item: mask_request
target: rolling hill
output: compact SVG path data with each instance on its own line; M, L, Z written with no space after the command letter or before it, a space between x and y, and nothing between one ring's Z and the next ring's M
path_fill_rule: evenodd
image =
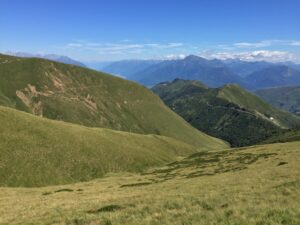
M300 118L286 112L274 108L260 99L256 96L246 91L237 85L226 85L220 88L209 88L197 81L190 81L177 79L172 82L162 83L155 86L151 89L159 95L168 106L184 118L188 122L196 128L209 134L227 141L234 146L238 146L251 145L259 142L277 133L281 132L281 129L291 127L300 123Z
M0 186L42 186L58 184L63 184L90 180L94 178L98 178L109 172L129 171L133 172L137 172L148 167L160 165L176 160L178 156L182 156L197 152L196 148L192 146L168 137L153 135L145 135L116 131L100 128L90 128L78 125L38 117L30 114L5 107L0 106L0 167Z
M271 88L258 90L254 93L256 94L267 102L275 107L285 110L300 116L300 86L288 86L290 87L285 87Z
M0 104L47 118L69 122L92 127L99 127L144 134L157 134L175 138L185 142L199 147L208 148L217 148L227 146L224 142L200 132L191 126L167 107L164 104L158 97L149 90L135 83L126 80L85 68L55 62L43 59L33 58L21 58L3 55L0 55Z

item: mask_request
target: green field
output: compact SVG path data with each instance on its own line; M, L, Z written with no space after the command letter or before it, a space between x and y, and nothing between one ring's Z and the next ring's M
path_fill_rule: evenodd
M86 182L69 185L38 188L0 188L0 224L94 224L107 225L112 224L133 225L188 224L203 225L212 224L221 225L225 224L252 225L279 225L283 224L296 225L300 224L300 142L284 143L237 149L197 153L185 159L177 161L164 167L149 170L142 174L129 173L109 174L104 178Z

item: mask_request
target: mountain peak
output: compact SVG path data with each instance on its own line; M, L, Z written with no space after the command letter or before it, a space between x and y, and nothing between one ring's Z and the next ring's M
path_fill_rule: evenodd
M188 61L195 60L206 60L206 59L199 56L193 55L189 55L185 57L184 60L190 60Z

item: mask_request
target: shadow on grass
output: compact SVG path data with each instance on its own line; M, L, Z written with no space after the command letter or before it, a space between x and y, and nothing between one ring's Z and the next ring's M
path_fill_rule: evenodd
M108 205L103 207L102 207L98 209L92 210L87 211L87 213L93 213L91 214L95 213L110 212L115 212L115 211L123 209L123 207L119 205Z
M75 190L66 188L64 189L60 189L53 192L72 192Z
M243 170L248 168L247 166L252 164L261 159L267 159L272 156L277 155L276 153L263 153L259 154L255 153L246 153L240 152L240 148L236 150L227 150L219 152L202 152L196 153L180 161L178 161L168 164L165 168L161 168L150 172L144 173L155 175L159 178L161 182L174 178L177 176L188 178L191 178L203 176L211 176L222 173L238 171Z
M151 182L141 182L139 183L125 184L120 186L121 188L128 187L133 187L144 186L152 184Z

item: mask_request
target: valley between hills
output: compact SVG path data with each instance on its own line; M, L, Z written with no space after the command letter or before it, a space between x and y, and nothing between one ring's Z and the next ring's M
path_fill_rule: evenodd
M0 54L0 224L98 224L102 225L123 224L137 225L150 224L254 224L287 224L296 225L300 223L300 136L299 132L300 118L296 115L273 106L237 84L228 84L212 87L198 80L174 79L158 83L150 89L135 82L83 67L37 58L25 58ZM186 60L198 62L199 58L191 57ZM213 71L207 70L207 76Z

